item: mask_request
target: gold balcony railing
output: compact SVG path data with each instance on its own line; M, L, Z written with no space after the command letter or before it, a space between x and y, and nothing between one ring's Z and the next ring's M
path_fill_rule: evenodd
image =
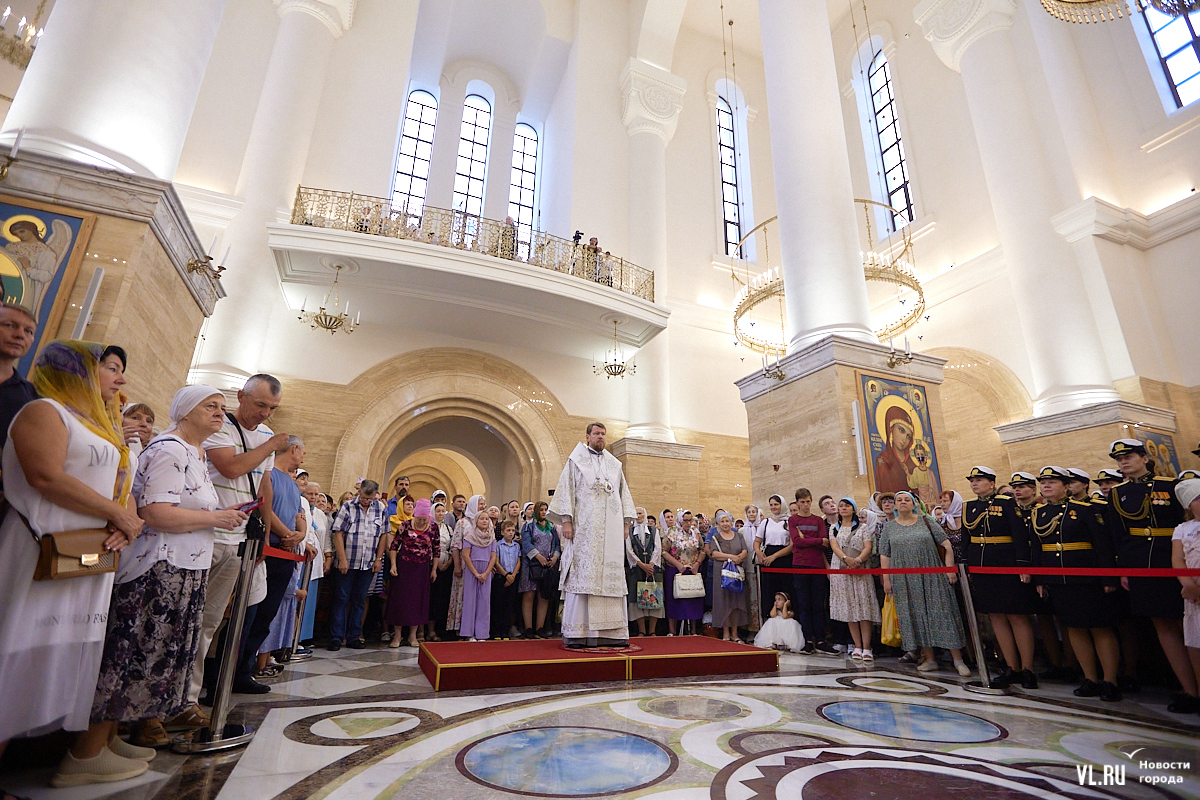
M417 211L395 206L388 199L357 194L299 187L291 219L292 224L351 231L427 243L519 262L600 284L649 301L654 299L654 273L619 257L590 251L586 246L523 226L488 219L458 211L425 206Z

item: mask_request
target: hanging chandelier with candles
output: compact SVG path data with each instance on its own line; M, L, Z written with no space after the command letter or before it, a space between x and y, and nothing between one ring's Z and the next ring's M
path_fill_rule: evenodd
M44 27L39 27L47 0L41 0L31 23L25 15L21 17L13 33L8 28L12 12L11 6L6 8L0 18L0 57L23 70L27 67L44 31Z
M617 327L620 321L615 319L611 321L614 327L612 347L606 350L603 363L594 363L593 370L596 375L605 375L606 379L614 377L622 378L626 375L636 375L636 364L626 362L623 349L617 337Z
M346 301L344 310L340 310L341 305L338 279L342 266L335 265L335 276L331 286L317 311L306 311L307 298L303 301L298 320L311 326L313 330L327 330L331 335L336 334L339 330L348 334L353 333L359 324L361 316L361 310L352 321L349 314L349 301Z

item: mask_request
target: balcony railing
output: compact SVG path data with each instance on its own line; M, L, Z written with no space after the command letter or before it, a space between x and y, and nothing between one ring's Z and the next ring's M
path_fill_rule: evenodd
M427 243L519 262L600 284L649 301L654 299L654 273L619 257L591 252L586 246L539 231L462 212L426 206L415 212L405 207L396 207L388 199L357 194L299 187L291 219L292 224L351 231Z

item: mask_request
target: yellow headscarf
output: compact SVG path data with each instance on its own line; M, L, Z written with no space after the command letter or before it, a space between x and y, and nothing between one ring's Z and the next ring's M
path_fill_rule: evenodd
M390 517L391 529L394 535L399 531L404 522L409 521L413 518L413 515L405 513L404 502L405 498L397 498L396 514Z
M132 482L129 451L122 434L121 412L122 398L119 392L106 403L102 398L98 371L101 358L106 348L104 344L75 340L55 340L47 345L38 356L31 373L31 381L41 397L57 401L75 416L87 429L115 446L120 454L113 499L124 506L130 494Z

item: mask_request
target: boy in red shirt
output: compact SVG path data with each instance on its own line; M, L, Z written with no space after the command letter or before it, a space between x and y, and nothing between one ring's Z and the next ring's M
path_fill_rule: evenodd
M822 573L810 574L793 574L793 581L797 615L806 639L805 654L837 655L836 649L825 642L829 589L828 576ZM827 567L823 549L830 547L825 519L811 514L812 494L807 488L799 488L795 495L799 513L789 517L787 527L792 546L792 564L793 568L821 570Z

